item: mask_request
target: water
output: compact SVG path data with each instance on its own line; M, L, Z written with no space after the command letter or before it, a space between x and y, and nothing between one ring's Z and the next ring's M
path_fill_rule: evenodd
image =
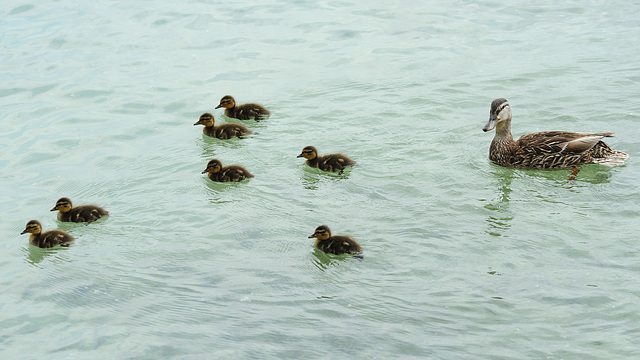
M178 359L257 358L611 359L639 357L638 216L639 90L638 3L571 2L501 3L486 1L421 2L279 1L268 3L199 1L179 2L35 2L8 0L0 10L1 126L0 267L0 359ZM492 99L506 97L514 110L513 135L546 130L617 132L607 143L632 156L623 167L586 166L571 183L568 171L525 171L500 168L488 162L488 147L494 133L482 133ZM207 138L193 124L202 112L214 112L218 122L231 121L214 108L225 94L267 106L274 114L266 121L244 123L259 134L226 142ZM319 254L307 237L321 223L359 240L365 251L364 261ZM49 209L64 195L79 204L96 203L110 211L112 216L91 225L58 223ZM344 152L360 164L340 177L308 169L297 156L305 145L315 145L321 153ZM29 247L27 236L19 234L30 219L40 219L45 229L64 228L78 240L70 248L45 250ZM242 184L212 184L200 173L212 157L247 167L257 177Z

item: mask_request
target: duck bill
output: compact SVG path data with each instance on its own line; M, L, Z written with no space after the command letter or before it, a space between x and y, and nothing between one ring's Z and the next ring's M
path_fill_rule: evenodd
M203 174L207 173L207 170L205 170L200 173Z
M216 105L215 109L221 108L223 106L221 104L217 106Z
M197 122L193 124L194 126L199 125L200 125L200 122Z
M490 131L494 129L498 121L496 116L492 114L490 117L489 121L487 123L483 128L482 130L485 132Z
M315 238L316 237L315 234L313 235L307 237L309 238Z
M55 207L50 210L52 213L52 211L56 211L57 209L57 207Z
M303 155L301 154L296 157L299 158L303 157Z
M19 234L22 235L27 233L27 230L26 229Z

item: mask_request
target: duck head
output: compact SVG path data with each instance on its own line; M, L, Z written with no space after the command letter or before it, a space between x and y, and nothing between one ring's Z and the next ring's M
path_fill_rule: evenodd
M32 234L40 234L42 231L42 227L40 222L36 220L30 220L26 225L25 229L21 234L31 233Z
M321 225L315 229L314 233L307 238L315 238L321 241L328 240L331 236L331 231L329 227L325 225Z
M202 173L202 174L209 173L215 173L219 172L222 168L222 165L220 161L216 159L212 159L214 160L209 161L206 168Z
M317 157L317 150L315 147L311 146L306 146L308 147L303 148L301 152L302 153L297 156L298 158L302 157L308 160L311 160Z
M223 107L227 109L229 109L235 107L235 101L233 97L229 95L225 95L227 96L222 97L219 104L215 109L217 109Z
M70 199L65 197L58 199L54 207L49 211L59 211L63 213L69 212L72 208L72 203Z
M512 116L511 110L509 104L507 100L503 98L499 98L494 100L491 104L490 116L489 120L483 128L484 133L485 132L493 130L498 124L505 122L510 121Z
M194 123L194 126L199 125L203 125L206 127L210 127L214 126L214 116L210 113L203 113L199 118L198 122Z

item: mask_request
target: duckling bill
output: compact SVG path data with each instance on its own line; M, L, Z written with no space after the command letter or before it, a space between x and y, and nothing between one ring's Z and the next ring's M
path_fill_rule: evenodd
M236 105L235 99L231 95L227 95L222 97L219 104L215 109L221 108L225 108L225 115L231 118L235 118L241 120L252 120L258 121L266 118L270 116L270 111L261 105L253 103L249 103L240 105Z
M527 134L514 141L511 132L512 111L508 102L505 98L494 99L491 105L489 122L482 129L486 132L496 128L496 133L491 143L489 154L490 160L500 166L520 168L553 169L571 168L578 165L599 164L610 166L623 164L630 155L610 148L602 139L613 136L613 132L597 133L583 133L559 131L550 131Z
M340 255L343 254L358 254L362 252L362 247L357 241L350 236L342 235L332 235L329 227L325 225L321 225L315 229L314 233L307 238L315 238L315 247L324 252L330 254Z
M29 240L32 245L42 248L50 248L58 245L63 246L67 246L75 240L74 238L64 231L60 230L52 230L42 233L42 226L40 222L36 220L30 220L27 224L24 231L21 234L31 233Z
M355 165L357 163L345 155L338 153L319 156L316 148L312 146L308 146L303 148L301 153L297 157L301 157L306 159L306 164L311 167L318 168L323 171L336 172L342 174L345 168Z
M236 165L231 165L223 167L221 161L214 159L209 161L206 168L202 173L207 174L210 180L218 182L236 182L244 180L255 176L242 166Z
M104 217L109 216L109 212L100 207L95 205L86 205L73 207L71 200L69 198L63 197L58 200L55 205L50 211L59 211L57 217L59 221L68 222L86 222L90 223Z
M236 137L241 138L245 135L251 134L253 132L242 124L231 123L223 124L217 126L213 125L215 124L214 116L210 113L205 113L200 116L198 121L193 125L204 125L203 133L208 136L220 139L228 139Z

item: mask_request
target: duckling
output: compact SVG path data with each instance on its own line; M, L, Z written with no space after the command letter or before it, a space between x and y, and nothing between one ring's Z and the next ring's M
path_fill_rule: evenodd
M220 104L214 109L217 109L223 107L225 108L225 115L229 117L234 118L241 120L248 120L253 119L257 121L261 120L270 116L270 111L264 107L258 104L253 103L249 103L240 105L236 105L235 100L232 96L226 95L220 100Z
M301 154L297 156L298 158L302 157L307 159L306 164L311 167L318 168L324 171L337 172L341 175L347 166L352 166L357 163L346 156L346 155L338 153L319 156L316 148L312 146L308 146L302 149Z
M580 165L591 164L601 164L609 166L623 164L629 155L625 153L612 149L600 139L613 136L613 132L597 133L582 133L558 131L551 131L527 134L514 141L511 132L511 123L512 115L510 106L507 100L503 98L492 101L489 120L482 130L486 132L496 128L496 133L490 147L490 160L500 166L522 168L553 169L569 168Z
M315 245L318 249L326 253L339 255L347 253L352 254L357 254L362 252L362 248L360 244L350 236L340 235L332 236L330 228L324 224L315 229L314 233L307 238L316 238Z
M53 230L42 233L42 226L40 222L36 220L32 220L27 223L24 231L20 234L31 233L29 240L32 245L42 248L50 248L58 245L67 247L72 242L74 242L74 238L64 231L60 230Z
M70 199L65 197L58 199L54 208L49 211L59 211L57 217L59 221L68 222L86 222L90 223L110 214L107 211L100 207L95 205L86 205L73 207Z
M193 125L204 125L203 133L208 136L220 139L229 139L235 137L242 138L242 136L247 135L252 133L252 131L243 125L235 123L230 123L214 126L214 116L209 113L205 113L200 116L199 121Z
M214 159L209 161L206 168L202 173L208 173L208 177L213 181L220 182L235 182L254 177L248 170L241 166L237 165L233 165L222 167L222 163L218 159Z

